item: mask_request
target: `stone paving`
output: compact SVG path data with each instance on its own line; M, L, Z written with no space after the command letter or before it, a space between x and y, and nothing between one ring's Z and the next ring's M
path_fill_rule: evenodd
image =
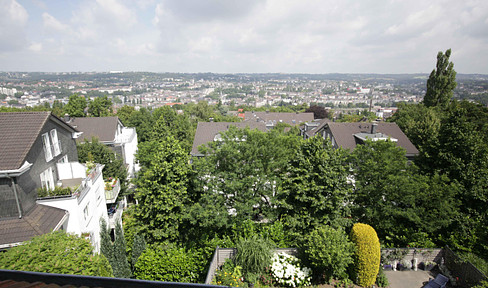
M420 288L424 286L429 280L435 278L431 272L421 270L415 271L409 270L411 271L384 271L384 272L388 279L390 288Z

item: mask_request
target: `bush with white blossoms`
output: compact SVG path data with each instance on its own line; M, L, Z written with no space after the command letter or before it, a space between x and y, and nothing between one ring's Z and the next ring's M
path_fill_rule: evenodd
M292 287L303 286L311 285L311 269L306 267L302 268L300 266L299 259L293 256L289 255L285 253L276 253L272 258L271 270L271 274L275 279L276 282L284 286Z

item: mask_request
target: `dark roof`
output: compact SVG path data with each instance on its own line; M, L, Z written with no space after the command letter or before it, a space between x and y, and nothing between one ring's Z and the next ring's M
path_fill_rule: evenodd
M77 139L77 141L84 141L85 138L90 141L94 137L98 138L100 142L114 142L115 138L117 126L120 121L115 115L114 117L95 117L73 118L68 123L80 131L83 132L82 136Z
M312 137L319 131L328 123L332 121L331 120L327 118L323 119L321 119L318 121L319 125L318 126L311 129L305 132L306 135L307 133L308 138Z
M266 123L270 123L277 124L281 122L291 125L297 125L304 122L310 122L314 120L314 116L312 112L302 113L288 113L266 112L244 112L244 121L262 121Z
M193 155L199 155L198 147L203 144L205 144L214 141L214 137L218 134L229 129L230 126L234 126L238 128L244 128L248 127L251 129L257 129L261 131L266 131L265 123L260 122L245 121L247 122L199 122L196 130L191 153Z
M76 130L49 112L5 112L0 114L0 170L14 170L20 168L23 164L27 155L38 136L41 130L50 117L53 120L69 130L74 132Z
M0 288L14 287L17 288L30 288L34 287L39 288L71 288L80 287L89 288L93 287L108 288L148 288L152 287L157 288L177 288L190 287L221 288L225 286L208 285L204 284L184 283L166 282L130 279L75 275L58 274L22 271L6 270L0 269Z
M338 146L351 150L355 148L357 143L354 134L361 133L367 133L371 132L372 123L361 122L351 123L345 123L329 122L327 124ZM403 147L406 151L407 156L416 155L419 153L417 149L410 141L396 123L391 123L379 122L375 132L381 133L398 140L397 145Z
M35 207L29 212L21 218L6 218L0 219L0 245L4 245L22 242L29 240L34 237L48 233L54 230L59 224L65 220L66 211L61 209L47 206L39 204L35 204Z

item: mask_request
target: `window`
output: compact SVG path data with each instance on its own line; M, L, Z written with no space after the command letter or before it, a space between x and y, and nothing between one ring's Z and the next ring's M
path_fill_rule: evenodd
M42 134L42 136L43 146L45 154L46 162L48 162L53 159L52 148L50 144L50 142L48 133Z
M89 208L90 202L88 202L83 211L85 221L88 220L89 216Z
M54 190L55 187L54 182L53 174L53 169L54 168L50 167L40 174L41 182L41 187L50 190Z
M51 140L53 148L54 156L56 156L60 154L61 152L60 145L60 141L59 143L56 129L54 129L50 131Z
M59 162L57 163L68 163L68 157L69 156L65 155L57 161Z

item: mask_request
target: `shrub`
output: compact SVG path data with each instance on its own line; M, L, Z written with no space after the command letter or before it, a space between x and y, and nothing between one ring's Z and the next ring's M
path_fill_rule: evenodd
M243 268L243 272L245 279L249 282L253 282L258 275L264 272L266 267L270 266L273 253L273 248L269 241L255 235L247 239L241 239L237 244L237 252L235 258L235 263Z
M278 253L273 255L271 269L271 273L275 281L280 284L288 287L292 287L309 286L311 279L311 271L308 267L301 268L298 258L292 256L285 253Z
M351 239L356 247L354 259L354 270L356 282L359 286L368 287L374 284L379 271L381 253L380 250L380 245L378 237L374 229L370 225L359 223L355 223L351 232Z
M242 268L241 266L235 265L231 259L226 259L225 263L220 268L216 273L212 284L234 287L246 287L245 283L242 280L242 271L241 273Z
M380 287L387 287L389 284L388 278L387 278L382 269L379 269L379 272L376 279L376 284Z
M323 275L324 273L328 280L333 277L342 279L347 278L347 273L346 273L348 265L353 263L354 245L348 238L345 232L340 229L336 230L329 226L321 226L312 231L305 239L302 249L305 257L318 275Z
M186 251L185 249L169 245L171 246L154 246L146 249L139 258L135 266L134 274L137 279L163 281L178 282L186 282L188 283L195 282L198 276L194 271L198 270L192 251Z
M67 234L62 230L35 237L22 245L11 248L4 253L1 253L0 262L0 269L18 270L51 273L81 275L109 277L113 276L112 269L107 259L103 255L93 254L93 248L89 241L72 234Z

